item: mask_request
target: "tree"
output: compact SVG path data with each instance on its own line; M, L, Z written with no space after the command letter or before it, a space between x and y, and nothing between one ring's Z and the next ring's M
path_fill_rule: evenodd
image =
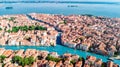
M16 57L13 57L12 62L15 63L16 63L20 64L22 60L22 57L18 56L14 56Z
M56 61L54 62L58 62L62 59L60 58L56 58L52 56L48 55L46 59L47 60Z
M1 55L0 58L0 62L3 63L3 62L6 57L7 56Z
M77 62L75 60L71 60L70 63L75 64Z
M6 31L9 33L12 31L10 29Z
M29 57L28 58L29 64L31 64L35 61L33 57L31 56Z
M20 64L23 66L28 65L29 65L29 61L28 58L23 58Z
M3 28L0 28L0 32L2 29Z
M29 30L35 30L35 26L31 25L33 26L29 26Z
M19 30L23 31L22 30L22 27L24 26L19 26Z
M29 28L26 26L19 26L19 30L24 31L25 31Z
M42 26L38 26L38 24L35 28L35 30L48 30L44 27Z
M9 29L7 32L11 33L9 32L18 32L19 30L24 31L28 32L26 31L31 30L47 30L47 28L42 26L32 26L34 25L30 26L25 26L27 25L23 26L17 26L19 27L16 26L12 27L12 30Z
M67 21L65 20L62 22L65 24L67 24Z
M116 58L119 54L119 52L115 52L114 55Z
M32 56L23 58L19 56L15 56L12 60L12 63L16 63L24 67L26 65L30 65L35 61L33 57Z
M28 27L26 25L22 27L22 31L28 31Z
M18 32L19 31L19 27L15 27L17 26L13 27L12 28L12 32Z
M79 57L79 60L82 61L84 59L81 57Z

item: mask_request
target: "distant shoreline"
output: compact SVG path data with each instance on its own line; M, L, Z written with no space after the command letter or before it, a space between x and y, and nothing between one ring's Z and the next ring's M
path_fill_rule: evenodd
M80 1L0 1L0 3L70 3L83 4L116 4L116 5L120 4L120 2L92 2Z

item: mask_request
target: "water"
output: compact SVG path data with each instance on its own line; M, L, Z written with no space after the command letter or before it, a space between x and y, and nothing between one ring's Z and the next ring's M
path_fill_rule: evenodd
M113 3L108 4L110 3L103 3L99 4L98 2L88 3L90 2L87 2L83 3L26 3L28 4L24 3L0 3L0 15L13 14L21 14L32 13L36 12L37 13L42 13L57 14L62 14L66 15L75 14L90 14L98 16L114 17L120 17L120 11L119 13L120 9L120 5L118 2L117 4L115 3L111 4ZM68 5L77 5L77 7L68 7ZM4 9L9 6L14 8L12 9Z
M1 1L104 1L108 2L108 0L0 0ZM109 2L120 2L120 0L109 0Z

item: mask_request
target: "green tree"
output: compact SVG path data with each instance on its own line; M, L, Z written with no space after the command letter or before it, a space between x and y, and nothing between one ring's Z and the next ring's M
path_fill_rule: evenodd
M62 59L60 58L56 58L52 56L48 55L46 59L47 60L56 61L54 62L58 62Z
M28 31L28 26L24 25L26 26L19 26L19 30L24 31Z
M14 26L13 28L12 26L12 32L18 32L19 31L19 27Z
M29 64L32 64L35 60L33 59L35 58L31 56L29 57L28 58Z
M29 61L28 58L24 58L24 60L23 58L21 64L22 66L29 65Z
M119 52L115 52L114 55L114 57L117 57L119 54Z
M2 29L3 28L0 28L0 32Z
M70 63L75 64L77 62L75 60L71 60Z
M37 26L36 25L35 30L47 30L45 27L41 26Z
M0 62L3 63L3 62L6 57L7 56L1 55L0 58Z
M16 63L20 64L22 60L22 57L18 56L14 56L16 57L13 57L12 62L15 63Z
M31 25L33 26L29 26L29 30L35 30L35 26Z
M46 27L38 26L32 26L34 25L30 26L28 26L24 25L26 26L21 26L17 27L17 26L12 27L12 30L9 29L7 32L11 33L9 32L18 32L19 30L24 31L28 32L26 31L31 30L47 30L47 28Z
M24 67L26 65L30 65L35 61L33 57L32 56L23 58L19 56L15 56L12 60L12 63L16 63Z
M81 57L79 57L79 60L82 61L84 59Z
M62 23L67 24L67 21L65 20L62 21L64 22Z
M10 29L6 31L9 33L12 31Z

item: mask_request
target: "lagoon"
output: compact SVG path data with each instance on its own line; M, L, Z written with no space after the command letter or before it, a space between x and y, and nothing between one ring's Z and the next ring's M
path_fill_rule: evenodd
M95 2L89 3L91 2L74 3L70 2L72 3L0 3L0 15L15 14L21 14L36 13L41 13L56 14L70 15L73 14L91 14L97 16L113 17L116 18L116 17L120 17L120 11L119 13L120 9L120 4L118 3L109 3L105 2L107 3L101 2L102 3ZM7 7L13 7L13 9L4 9ZM69 5L76 6L78 7L68 7Z

